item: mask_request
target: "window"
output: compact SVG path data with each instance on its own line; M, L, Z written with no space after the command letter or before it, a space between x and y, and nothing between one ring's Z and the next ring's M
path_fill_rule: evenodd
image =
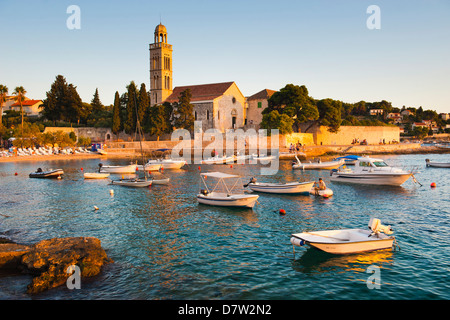
M258 102L258 106L256 107L261 108L262 108L262 102Z
M209 110L207 110L207 120L209 120Z
M196 121L197 119L197 112L195 110L194 115Z

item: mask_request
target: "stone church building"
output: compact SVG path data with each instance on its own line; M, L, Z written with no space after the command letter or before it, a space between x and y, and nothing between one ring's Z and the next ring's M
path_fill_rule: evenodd
M186 89L190 89L192 95L191 102L194 106L194 116L196 121L202 121L202 127L203 131L213 128L217 129L223 132L230 129L248 128L249 127L258 129L262 118L261 112L267 105L267 100L274 91L265 89L259 93L252 96L249 102L239 89L235 82L228 82L180 86L173 88L172 51L172 45L168 44L167 30L164 25L160 24L155 28L154 39L154 43L150 44L150 93L151 105L167 102L172 103L177 102L181 93Z

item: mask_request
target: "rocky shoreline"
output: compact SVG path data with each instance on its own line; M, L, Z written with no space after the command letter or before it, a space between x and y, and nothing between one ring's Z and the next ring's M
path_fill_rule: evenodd
M32 282L27 287L27 293L32 294L40 293L49 289L57 287L66 283L72 273L67 273L69 266L79 266L81 279L94 276L100 273L103 265L114 262L107 255L105 251L102 247L99 239L92 237L70 237L68 238L55 238L44 240L32 245L26 245L14 243L5 238L0 238L0 270L13 270L34 275Z

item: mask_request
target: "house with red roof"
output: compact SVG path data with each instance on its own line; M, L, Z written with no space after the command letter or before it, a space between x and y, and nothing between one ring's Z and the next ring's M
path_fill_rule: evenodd
M27 99L23 101L22 102L22 106L24 114L25 115L30 117L34 117L39 116L40 108L40 106L43 104L43 100ZM19 102L15 102L15 103L10 105L8 109L20 112L21 108L21 107Z

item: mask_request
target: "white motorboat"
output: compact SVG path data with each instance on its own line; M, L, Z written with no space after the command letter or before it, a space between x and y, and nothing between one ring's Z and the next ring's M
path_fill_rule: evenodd
M248 186L252 191L268 193L285 194L308 194L313 186L315 182L314 181L302 182L277 183L262 183L256 182L256 178L252 178L249 183L244 186Z
M162 165L162 163L148 163L148 162L144 165L137 165L138 170L142 171L145 168L146 171L157 171L161 169Z
M121 166L101 166L101 170L100 173L111 173L115 174L130 173L136 173L137 165L135 164L129 164L131 165Z
M334 254L349 254L370 251L388 249L393 247L395 238L391 235L393 232L390 226L383 226L379 219L372 218L368 225L369 229L351 229L329 230L297 233L292 235L290 241L295 246L302 246L306 244L317 249Z
M328 188L324 189L319 189L311 188L309 191L309 192L311 195L320 196L325 198L329 198L330 197L334 194L332 190Z
M161 168L165 170L170 170L179 169L188 163L186 161L182 159L178 160L174 159L154 159L148 161L145 166L147 171L150 171L149 169L150 168L155 168L159 166ZM150 170L152 171L156 171L154 170ZM157 170L160 170L158 169L160 168L156 169Z
M212 172L208 173L201 173L201 180L205 189L201 189L197 197L198 203L217 206L238 207L242 207L253 208L256 203L259 196L255 195L240 193L233 193L237 188L242 185L241 179L239 176L218 172ZM215 179L216 183L214 187L210 190L205 182L206 178ZM232 186L228 186L225 182L226 179L235 180ZM224 189L220 189L221 186Z
M39 168L35 171L37 172L30 173L29 176L31 178L53 178L60 179L64 172L62 169L51 169L44 171L40 168Z
M93 172L94 173L84 173L84 179L104 179L109 177L110 175L110 173Z
M276 159L277 157L273 155L259 154L252 154L251 156L251 160L255 160L264 162L268 162Z
M432 161L428 159L426 159L426 166L429 167L446 168L450 168L450 162L442 162Z
M403 170L395 167L391 167L382 160L380 159L365 157L361 157L356 162L354 170L344 167L331 171L331 175L330 180L333 182L343 182L360 184L383 185L399 186L406 181L413 175L412 172Z
M293 161L292 166L293 169L297 169L308 170L308 169L315 170L326 170L335 169L345 164L345 160L342 159L329 161L325 162L321 162L320 160L317 162L302 162L297 158L299 157L295 156L297 162Z
M152 185L153 181L152 179L134 178L135 179L131 178L133 179L128 179L112 180L110 184L117 185L128 187L133 187L137 188L142 187L147 187Z
M201 164L219 164L234 163L235 159L235 157L234 155L230 156L225 156L219 157L217 154L216 156L205 159L201 161Z

